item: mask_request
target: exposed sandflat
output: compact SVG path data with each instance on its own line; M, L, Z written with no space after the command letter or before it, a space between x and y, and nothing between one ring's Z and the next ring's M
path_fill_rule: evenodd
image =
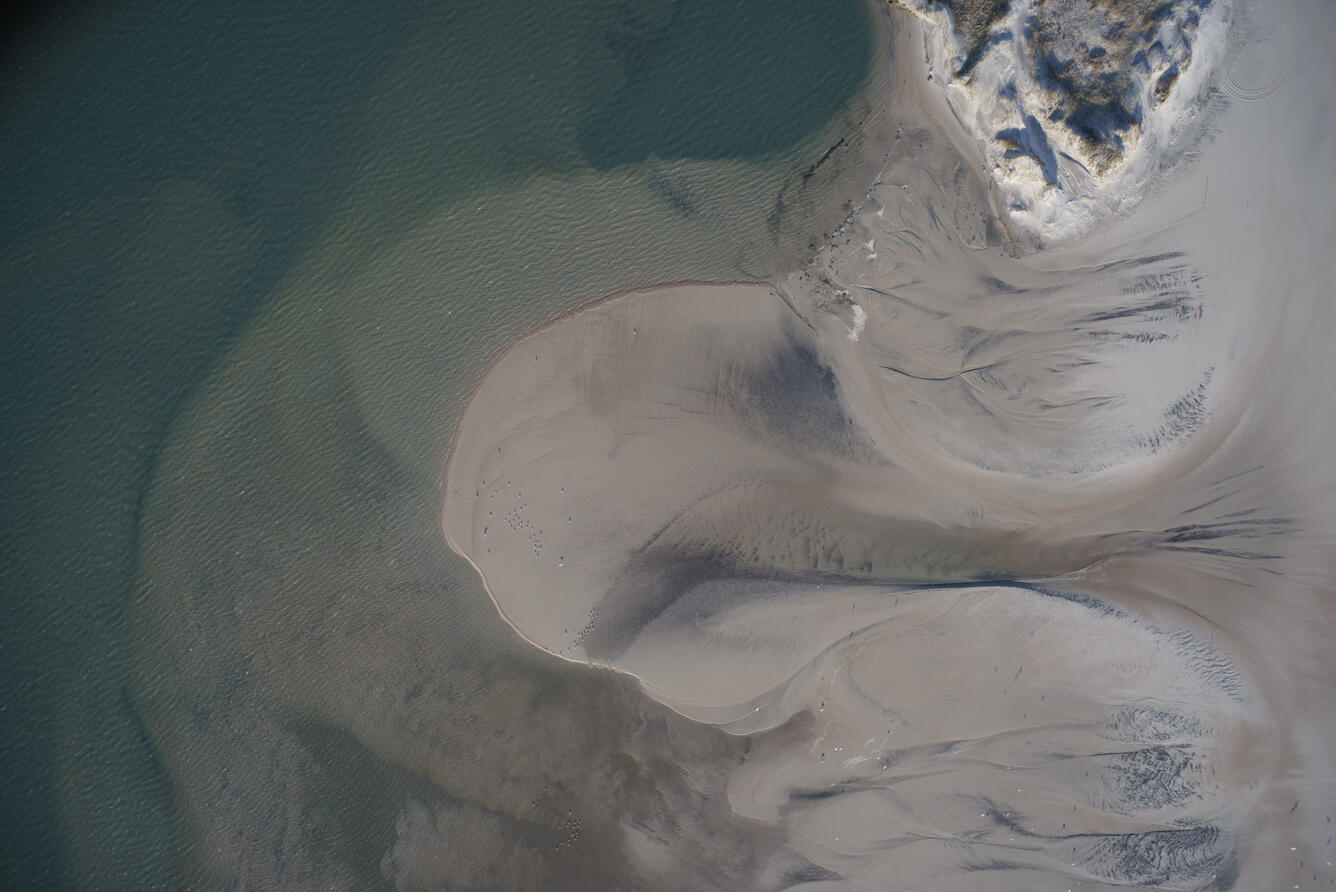
M616 297L519 342L487 376L466 412L449 462L442 519L447 540L478 567L501 613L532 643L564 658L619 668L680 714L754 737L755 747L728 787L735 812L784 826L793 849L854 888L965 889L989 869L988 889L1034 889L1058 881L1090 888L1274 888L1317 875L1336 802L1331 588L1332 472L1328 449L1331 311L1321 294L1336 215L1302 184L1331 180L1314 146L1332 144L1333 110L1298 89L1217 110L1221 134L1138 211L1077 246L1016 259L980 210L990 195L967 146L952 154L950 115L904 64L900 141L875 185L809 265L773 285L675 286ZM1315 33L1331 33L1331 14L1309 4L1284 12L1322 22L1305 35L1279 28L1268 52L1311 60L1319 84L1336 82Z

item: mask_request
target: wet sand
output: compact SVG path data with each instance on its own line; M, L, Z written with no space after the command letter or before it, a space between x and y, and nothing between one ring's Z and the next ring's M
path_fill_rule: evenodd
M1327 89L1336 75L1321 42L1336 31L1330 8L1301 3L1277 9L1259 48L1258 7L1241 3L1230 49L1188 163L1160 174L1141 207L1070 247L1021 255L1001 223L987 170L922 71L922 33L907 19L897 33L897 102L883 170L805 266L766 285L680 285L619 296L520 340L491 370L466 409L445 474L441 521L446 540L478 569L499 612L525 640L553 655L626 674L678 714L750 741L726 788L733 813L779 829L818 887L883 889L1064 888L1267 889L1329 885L1336 794L1333 526L1330 279L1329 153L1336 131ZM1293 74L1269 93L1241 82L1279 69Z

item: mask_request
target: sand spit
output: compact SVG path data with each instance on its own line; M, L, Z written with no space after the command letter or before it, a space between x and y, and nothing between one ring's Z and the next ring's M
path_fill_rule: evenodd
M771 284L673 287L623 295L523 339L487 375L465 413L446 472L441 522L448 542L479 569L500 613L531 643L562 658L621 670L680 715L750 739L727 785L734 813L780 829L814 888L1032 890L1038 888L1272 889L1329 886L1336 793L1333 520L1331 305L1330 148L1336 141L1331 95L1336 11L1306 1L1276 13L1296 20L1246 57L1256 78L1293 63L1307 86L1223 103L1192 164L1127 216L1078 244L1019 258L992 214L998 196L979 154L922 71L923 33L907 18L897 35L897 128L882 172L805 267ZM769 870L755 885L785 885L783 871ZM1224 61L1231 85L1246 74Z

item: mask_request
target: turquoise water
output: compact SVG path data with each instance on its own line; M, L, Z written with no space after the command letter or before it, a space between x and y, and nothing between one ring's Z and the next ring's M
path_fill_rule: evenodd
M330 279L350 273L447 205L514 194L535 176L550 181L658 159L776 158L819 132L868 72L868 22L855 4L691 3L404 3L389 10L304 3L124 4L105 12L51 18L4 67L0 133L3 324L0 328L0 507L3 535L0 671L5 679L2 886L28 888L88 885L94 873L116 884L172 886L177 880L175 795L137 708L128 605L138 568L144 496L182 410L207 395L209 376L317 246ZM705 209L713 187L675 169L661 174L667 195L698 193ZM521 294L503 324L522 328L555 312L547 305L525 324ZM445 304L466 296L446 289Z

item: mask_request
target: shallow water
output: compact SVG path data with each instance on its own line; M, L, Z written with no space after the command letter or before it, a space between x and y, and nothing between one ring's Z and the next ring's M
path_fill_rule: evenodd
M808 164L822 138L847 128L840 111L866 74L870 32L860 7L818 17L798 4L774 19L747 18L748 52L775 55L798 27L824 36L811 61L786 68L791 80L742 57L715 73L789 113L781 132L737 128L736 107L660 81L642 82L674 143L646 142L641 128L621 129L633 143L619 149L606 107L627 76L608 38L643 10L630 3L588 3L558 7L511 3L417 4L374 12L297 4L230 7L136 5L42 19L4 71L5 242L4 440L6 748L5 884L19 886L176 885L194 832L186 802L194 795L170 760L210 758L195 742L166 740L164 726L141 711L162 679L133 673L133 639L154 650L150 631L133 632L129 605L156 514L147 494L202 425L237 426L199 406L279 411L290 426L289 452L250 450L224 470L302 497L277 507L253 532L286 555L302 552L350 468L369 500L337 521L342 530L381 529L388 498L435 461L421 451L441 433L438 420L417 426L423 393L456 402L510 337L606 290L654 281L679 253L657 256L660 238L701 256L693 274L733 278L778 262L769 229L714 251L711 235L766 216L780 183ZM282 574L217 550L232 519L186 467L195 508L216 513L194 541L204 567L234 561L273 582ZM499 659L507 635L480 608L445 617L433 639ZM680 3L642 36L686 24L725 39L740 25L741 6L710 28L712 4ZM325 441L332 403L367 409L348 426L388 432L383 439ZM357 371L387 350L455 383L442 394L406 364L378 377ZM638 162L597 176L580 142L596 117L604 132L598 164ZM348 753L347 740L318 723L301 733L311 752ZM186 673L224 692L233 683L223 666L203 660ZM481 691L497 677L463 661L446 673ZM448 566L438 578L448 591L479 594L472 578ZM338 780L340 802L372 797L364 778ZM843 64L814 77L831 45L841 45ZM323 483L291 475L321 465ZM188 551L178 551L166 563L188 571ZM223 715L223 693L199 713ZM368 856L373 879L385 846ZM728 162L739 150L765 158Z

